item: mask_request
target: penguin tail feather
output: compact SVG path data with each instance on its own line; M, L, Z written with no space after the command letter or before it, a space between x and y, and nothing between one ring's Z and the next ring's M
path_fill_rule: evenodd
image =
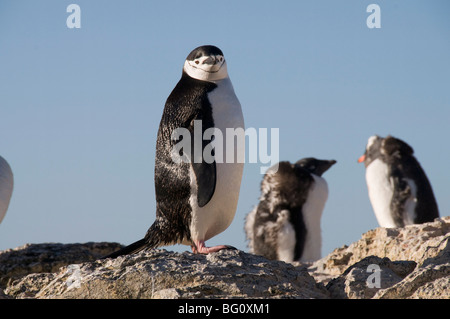
M143 238L129 245L99 259L114 258L116 258L120 256L131 254L133 254L141 251L148 247L148 244L145 238Z
M145 249L149 249L156 248L160 246L165 244L177 242L171 238L167 238L167 233L165 236L162 230L165 226L157 219L152 225L146 233L145 237L119 250L101 258L102 259L110 258L114 258L125 255L137 253Z

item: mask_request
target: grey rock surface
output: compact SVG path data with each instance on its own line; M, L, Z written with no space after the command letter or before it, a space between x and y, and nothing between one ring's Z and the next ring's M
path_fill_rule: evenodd
M65 244L55 243L27 244L17 248L0 251L0 289L4 287L13 280L21 278L29 274L38 273L50 273L57 272L60 267L74 263L80 263L89 261L93 261L118 249L124 246L117 243L97 242L90 242L88 243ZM0 292L0 299L2 297Z
M178 253L155 249L137 254L61 267L58 273L42 274L31 274L13 283L4 291L15 298L172 298L327 298L327 293L323 286L316 283L305 267L298 267L282 262L271 262L264 258L237 250L225 250L207 255L196 255L188 252Z
M113 243L60 244L58 243L32 244L0 252L0 299L11 298L222 298L346 298L358 299L431 298L450 299L450 216L429 223L392 229L379 228L366 232L356 243L336 249L327 256L312 264L290 263L274 261L238 250L224 250L207 255L196 255L189 252L179 253L156 249L113 259L97 260L120 248L121 244Z
M326 287L330 293L332 298L337 298L344 299L348 298L353 299L366 299L373 298L379 290L391 287L401 281L414 270L417 264L413 261L396 261L392 262L388 257L382 258L375 256L369 256L349 267L343 274L329 282Z

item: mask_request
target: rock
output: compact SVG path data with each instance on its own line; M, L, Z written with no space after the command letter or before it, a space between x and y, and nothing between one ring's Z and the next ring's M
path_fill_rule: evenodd
M288 263L268 260L263 257L236 250L224 250L208 255L196 255L189 252L178 253L155 249L113 259L98 260L98 258L118 249L122 246L114 243L65 244L33 244L0 252L0 299L15 298L156 298L164 299L223 298L345 298L357 299L430 298L450 299L450 216L429 223L392 229L379 228L366 232L357 242L334 250L331 254L312 264Z
M332 298L337 298L344 299L348 298L353 299L368 299L373 297L381 289L390 287L401 281L416 268L416 262L412 261L396 261L392 262L389 258L382 258L375 256L369 256L356 263L347 269L343 274L329 282L326 287L330 293Z
M8 296L2 291L4 290L0 288L0 300L3 299L8 299L13 298Z
M449 298L450 294L450 242L450 217L444 217L433 222L422 224L390 229L384 228L378 228L363 234L360 240L350 245L336 249L329 255L313 264L309 269L314 276L316 280L326 284L332 298L403 298ZM381 268L380 287L368 289L367 280L371 274L366 271L371 263Z
M429 258L435 257L443 250L450 235L450 217L445 217L429 223L415 225L411 225L401 228L378 228L369 231L362 235L361 239L353 243L349 246L344 246L335 250L327 256L315 262L310 268L313 273L322 281L325 282L342 274L348 267L369 256L377 256L381 258L388 258L393 261L407 260L414 261L420 266Z
M5 293L16 298L160 298L323 298L327 298L328 294L324 287L316 283L305 267L298 267L279 261L270 261L262 257L235 250L224 250L208 255L195 255L189 252L181 253L169 252L165 250L155 249L142 252L138 254L62 267L58 273L40 274L31 274L14 282L5 289Z
M385 299L400 298L408 298L431 299L435 298L444 299L450 299L450 239L448 235L441 243L429 249L436 250L439 246L442 250L434 257L430 257L423 261L422 265L406 277L403 280L388 288L380 291L375 295L375 298Z
M74 263L80 263L88 261L93 261L112 252L117 250L123 246L117 243L104 243L106 242L95 243L91 242L83 244L65 244L55 243L27 244L17 248L0 251L0 288L6 285L8 281L16 278L20 278L28 274L35 273L40 273L57 272L60 267Z

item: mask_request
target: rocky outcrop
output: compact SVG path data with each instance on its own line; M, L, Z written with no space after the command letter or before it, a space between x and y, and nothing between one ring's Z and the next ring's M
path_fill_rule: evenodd
M121 245L113 243L63 244L34 244L0 252L0 298L198 298L353 298L357 299L378 298L450 298L450 216L430 223L393 229L378 228L363 234L360 240L350 245L335 249L331 254L313 264L289 263L273 261L237 250L224 250L208 255L195 255L189 252L179 253L156 249L114 259L97 260L98 258L118 249Z
M331 298L337 298L344 299L348 298L355 299L366 299L373 298L379 290L388 288L400 282L415 269L417 264L412 261L392 261L387 258L382 258L375 256L369 256L351 266L341 275L331 280L327 285L327 289L330 293Z
M450 217L446 217L430 223L411 225L401 228L376 228L365 233L359 241L353 243L349 246L338 248L324 258L314 263L318 273L323 273L329 276L334 276L342 274L349 266L369 256L377 256L382 258L386 257L393 261L404 260L415 261L420 267L427 259L437 257L446 247L450 233Z
M115 243L97 242L99 243L89 242L90 243L78 244L44 243L42 244L27 244L17 248L0 251L0 299L6 295L2 295L2 290L12 282L20 279L30 274L43 274L42 277L47 278L53 273L58 272L61 267L71 264L93 261L99 258L119 249L122 245ZM32 291L38 289L30 283L25 295L29 294L32 296Z
M377 228L362 235L360 240L350 245L336 249L326 257L316 262L309 268L316 279L326 284L332 298L441 298L446 299L450 298L450 217L445 217L434 221L434 222L391 229L383 228ZM368 290L367 278L375 274L367 270L370 265L378 265L380 269L380 286Z
M245 253L238 250L225 250L209 255L195 255L189 252L177 253L157 249L133 255L79 264L74 264L63 267L57 273L41 274L31 274L10 284L5 290L6 294L15 298L33 297L38 298L224 298L232 297L237 298L251 296L257 298L325 298L327 293L323 286L318 285L305 267L298 267L278 261L270 262L262 257Z

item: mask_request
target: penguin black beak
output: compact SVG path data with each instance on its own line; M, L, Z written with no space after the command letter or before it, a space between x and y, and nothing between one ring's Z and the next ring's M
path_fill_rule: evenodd
M323 173L327 171L330 167L337 163L337 161L335 160L322 160L324 161L320 161L320 165L316 168L315 174L319 176L322 176Z
M209 57L203 61L203 64L213 65L217 64L217 60L215 56L211 56Z
M327 170L332 166L338 162L335 160L329 160L328 163L328 167L325 169Z
M222 62L224 60L222 56L218 55L214 56L210 56L202 62L204 63L202 64L215 65Z

